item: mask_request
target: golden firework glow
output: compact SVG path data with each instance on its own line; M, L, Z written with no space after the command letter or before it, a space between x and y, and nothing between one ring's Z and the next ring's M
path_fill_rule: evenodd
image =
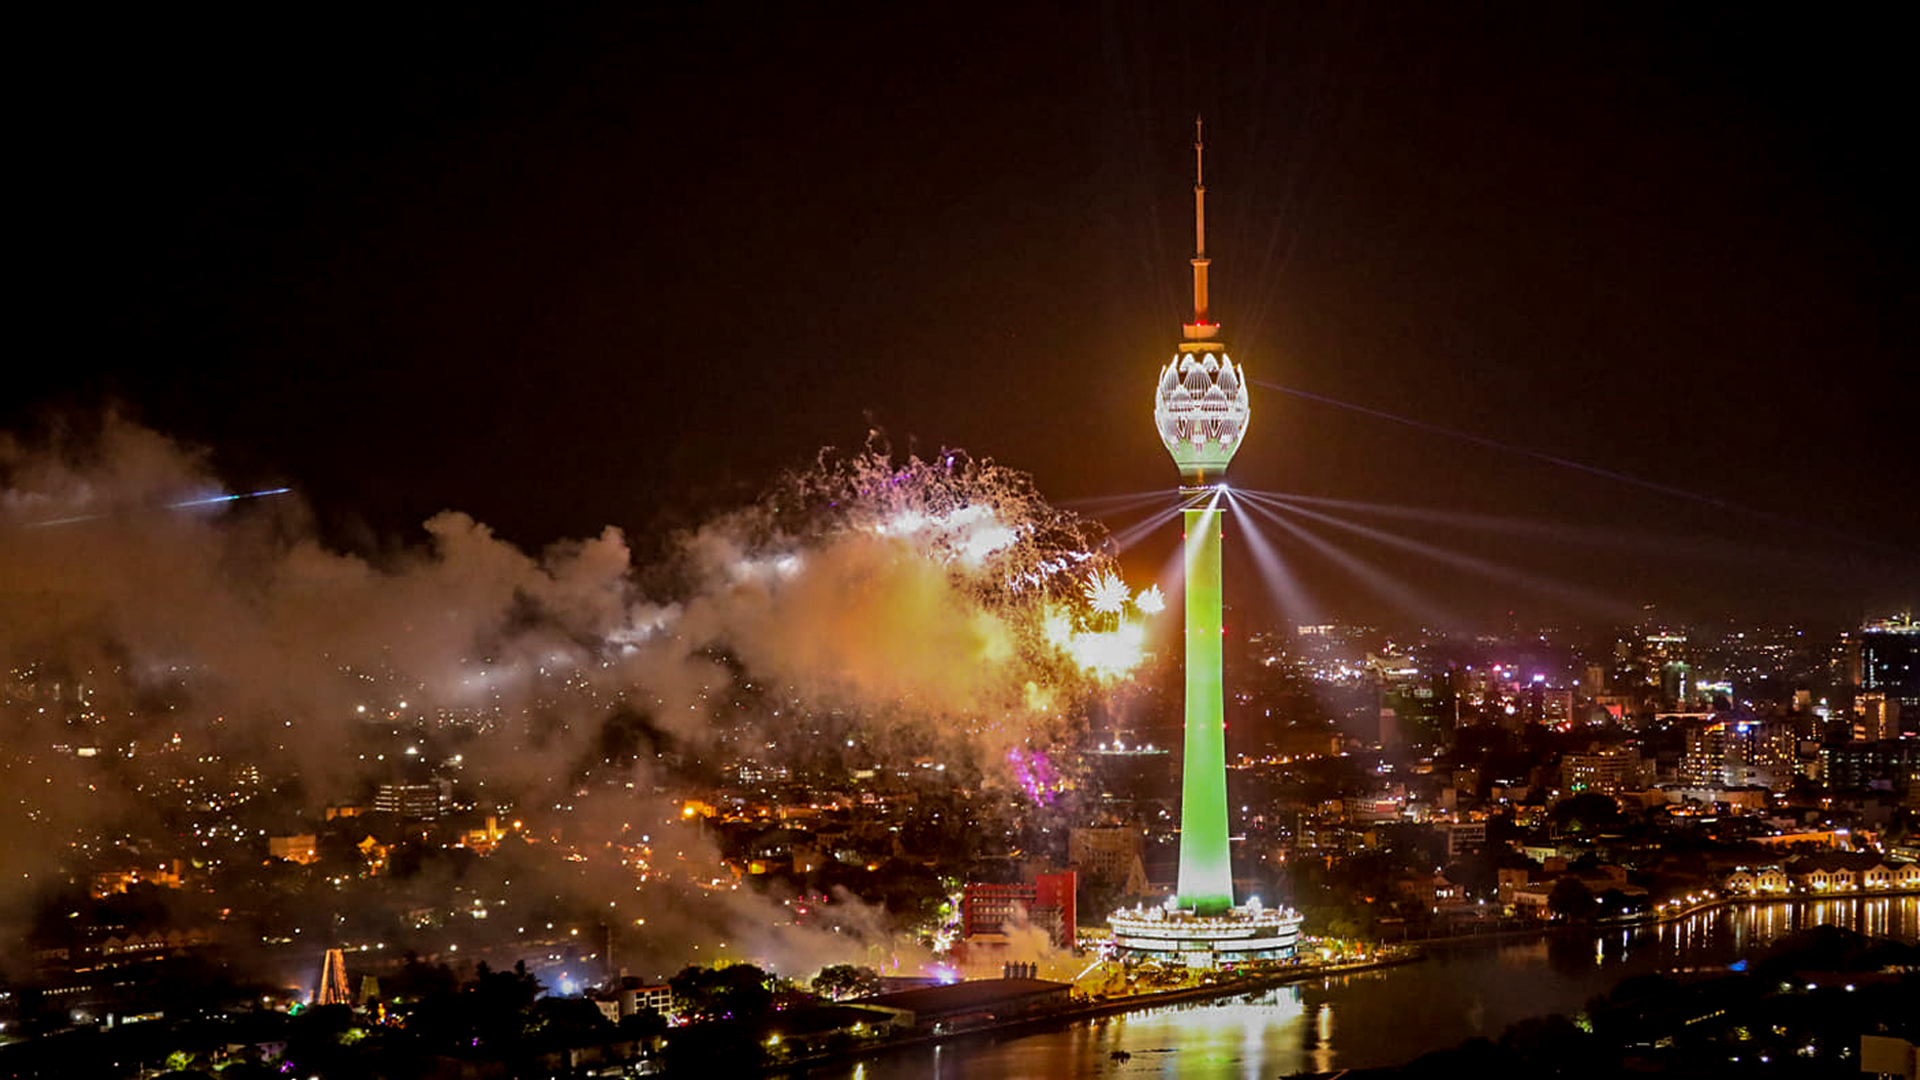
M1101 679L1118 679L1130 675L1144 659L1146 637L1144 621L1125 617L1132 591L1116 573L1104 569L1088 580L1081 591L1087 605L1080 616L1065 606L1049 606L1042 623L1046 639L1085 673ZM1142 616L1164 609L1164 598L1157 586L1150 586L1130 601Z
M1081 668L1103 678L1120 678L1130 673L1141 661L1144 655L1145 629L1139 622L1126 622L1111 631L1075 634L1065 648L1068 653Z

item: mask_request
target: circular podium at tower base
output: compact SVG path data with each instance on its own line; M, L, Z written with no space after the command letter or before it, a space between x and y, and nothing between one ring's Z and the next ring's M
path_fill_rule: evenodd
M1296 953L1303 916L1288 908L1269 908L1250 904L1236 907L1216 916L1160 907L1128 909L1114 913L1108 920L1120 954L1125 958L1154 959L1196 968L1210 968L1243 961L1291 959Z

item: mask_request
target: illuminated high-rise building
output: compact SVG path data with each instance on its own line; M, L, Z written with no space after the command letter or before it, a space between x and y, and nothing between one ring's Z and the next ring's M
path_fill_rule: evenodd
M1153 401L1156 431L1180 470L1180 493L1184 503L1185 703L1178 880L1175 894L1162 907L1118 913L1110 921L1122 950L1204 966L1236 958L1269 958L1292 954L1301 919L1289 910L1261 908L1257 899L1237 908L1233 894L1225 777L1225 757L1221 545L1226 503L1225 471L1246 433L1251 411L1242 372L1230 360L1209 310L1203 145L1200 122L1196 119L1194 205L1196 246L1191 262L1194 312L1170 361L1161 369Z
M1644 779L1645 766L1638 748L1632 745L1595 746L1583 753L1568 753L1563 756L1561 769L1563 785L1570 794L1590 791L1608 795L1616 795L1640 787Z
M1863 627L1860 637L1860 662L1859 685L1862 690L1881 693L1905 715L1920 715L1920 623L1909 614L1881 620Z
M1860 692L1855 696L1854 706L1853 741L1875 741L1898 738L1901 731L1901 705L1897 699L1890 699L1886 693L1877 690Z
M452 800L452 783L446 780L431 780L419 782L396 782L379 784L372 805L375 811L395 814L407 819L433 821L449 813Z
M1726 716L1698 722L1686 730L1686 749L1679 764L1682 783L1703 788L1776 787L1789 783L1793 775L1795 739L1791 724L1781 720L1760 720Z

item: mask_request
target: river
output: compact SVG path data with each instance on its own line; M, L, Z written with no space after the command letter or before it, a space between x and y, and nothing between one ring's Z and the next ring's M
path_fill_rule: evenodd
M1625 976L1651 972L1723 967L1737 960L1758 958L1775 939L1800 929L1828 923L1912 943L1920 933L1920 896L1909 896L1741 905L1714 909L1659 926L1485 944L1432 947L1423 962L1270 989L1258 994L1140 1010L1010 1037L964 1039L809 1071L806 1080L1012 1080L1073 1077L1259 1078L1266 1080L1300 1071L1398 1064L1477 1035L1494 1037L1515 1020L1557 1012L1570 1015ZM1114 1050L1132 1055L1114 1062Z

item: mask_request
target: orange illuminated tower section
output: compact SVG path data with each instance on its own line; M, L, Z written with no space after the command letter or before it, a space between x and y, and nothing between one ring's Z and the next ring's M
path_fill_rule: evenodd
M1194 187L1195 253L1190 261L1192 266L1194 319L1192 323L1182 325L1185 340L1212 343L1220 327L1209 319L1208 272L1210 261L1206 251L1204 166L1203 161L1204 144L1202 122L1197 116L1195 123L1195 183Z

